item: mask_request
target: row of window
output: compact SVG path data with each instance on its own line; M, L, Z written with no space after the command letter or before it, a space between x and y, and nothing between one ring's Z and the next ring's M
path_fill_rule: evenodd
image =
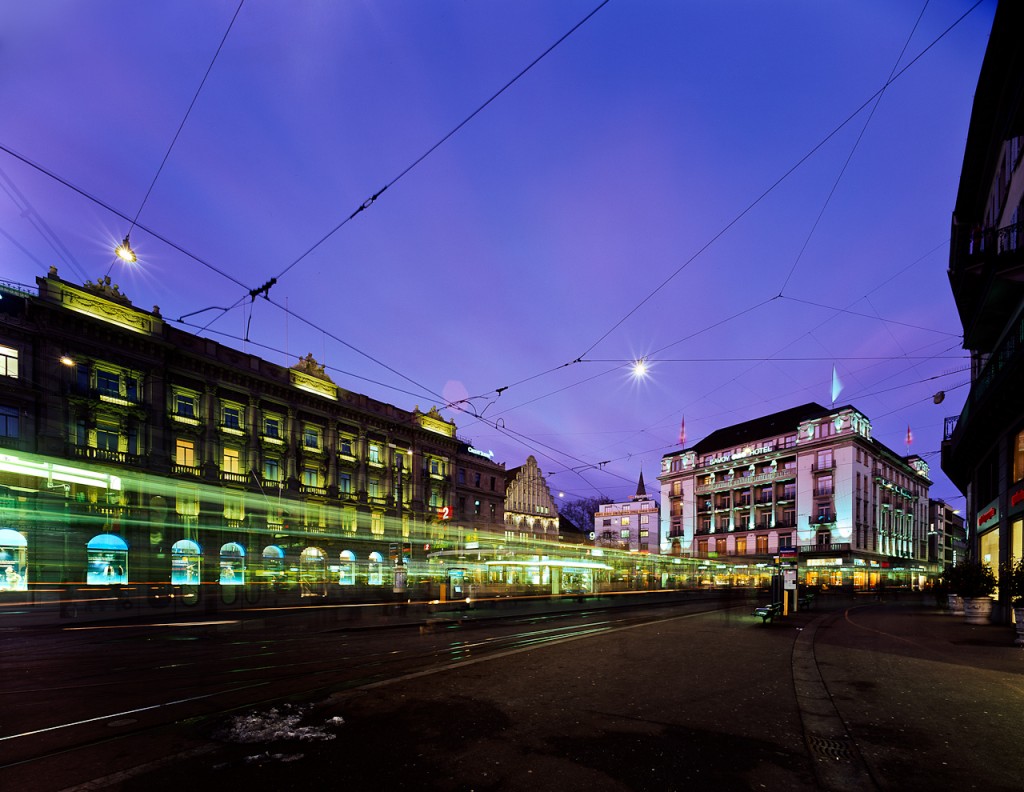
M697 541L697 554L702 557L707 557L712 546L718 555L727 555L727 538L714 539L714 546L709 543L713 540L701 539ZM768 535L762 534L755 537L753 552L759 555L768 555ZM734 543L735 555L748 555L748 543L746 537L737 537ZM778 538L778 550L793 548L792 534L780 534Z
M623 516L618 518L620 526L631 526L631 516ZM640 516L640 524L649 524L650 520L650 515L644 514ZM612 525L612 518L603 518L602 525L607 527Z

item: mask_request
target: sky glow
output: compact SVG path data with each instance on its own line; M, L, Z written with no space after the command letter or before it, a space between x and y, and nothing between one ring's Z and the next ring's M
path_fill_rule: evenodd
M159 306L164 320L287 366L310 352L339 386L409 409L438 405L466 440L514 468L533 453L553 490L576 496L631 496L641 471L653 483L663 454L677 450L682 420L690 445L718 428L813 400L828 406L834 380L843 382L837 404L852 404L872 421L874 438L903 454L908 425L936 483L931 495L964 505L938 464L945 417L959 414L970 377L947 275L949 227L973 95L995 7L995 0L788 2L611 0L436 149L432 148L598 6L599 0L456 2L275 3L219 0L66 2L0 3L0 278L30 285L52 265L75 284L109 275L138 308ZM128 234L138 263L125 265L112 252ZM629 376L637 359L647 364L646 377Z

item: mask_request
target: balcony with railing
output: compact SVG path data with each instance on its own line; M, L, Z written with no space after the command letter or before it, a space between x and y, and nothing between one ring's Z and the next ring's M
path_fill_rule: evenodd
M137 466L141 464L141 459L138 455L130 454L126 452L93 447L81 446L73 446L73 455L79 459L84 459L96 462L103 462Z
M800 555L818 553L846 553L851 551L851 543L830 543L825 543L799 546L799 551Z

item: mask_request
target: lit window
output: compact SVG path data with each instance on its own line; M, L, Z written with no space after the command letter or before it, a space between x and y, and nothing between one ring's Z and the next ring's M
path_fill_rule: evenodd
M175 456L176 464L189 467L195 467L195 444L192 440L179 439L176 441Z
M223 459L222 472L238 474L240 471L240 450L232 448L225 448L223 452Z
M0 437L15 438L19 437L19 414L17 409L12 407L0 406Z
M373 512L371 515L371 533L376 536L382 536L384 533L384 523L383 514L379 512Z
M621 519L621 525L624 526L629 526L630 524L630 517L628 516L623 516Z
M19 354L17 350L6 346L0 346L0 376L4 376L14 378L18 378L18 370Z
M373 463L381 463L380 454L380 446L376 444L370 444L368 449L369 461Z
M624 529L620 531L620 537L623 539L627 539L630 537L630 533L629 529Z
M264 459L263 472L263 476L264 480L272 482L280 482L280 473L279 460L272 458Z
M1013 468L1013 478L1014 482L1024 479L1024 430L1017 434L1014 447Z
M379 497L380 491L379 481L376 479L369 479L367 483L368 489L368 495L375 498Z
M319 486L319 471L313 467L305 467L303 470L303 485L315 487Z

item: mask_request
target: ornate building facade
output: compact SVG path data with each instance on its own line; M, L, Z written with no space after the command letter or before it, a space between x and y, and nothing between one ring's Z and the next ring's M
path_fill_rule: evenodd
M919 456L900 456L872 438L870 420L851 406L830 409L811 403L715 431L692 447L662 457L661 499L668 507L662 517L663 553L727 562L736 569L764 567L781 558L797 563L804 583L866 588L882 584L920 585L936 570L928 566L928 466Z
M487 531L503 536L505 467L473 451L436 409L408 411L340 387L310 354L288 368L172 327L158 312L138 309L107 279L80 286L61 280L53 267L33 291L6 287L0 292L0 452L0 576L22 591L28 582L66 581L127 583L138 581L234 586L258 580L301 584L303 593L321 596L339 588L389 587L394 565L422 570L430 552L444 551Z
M515 540L540 539L557 543L559 536L559 517L556 503L534 457L530 455L523 466L507 470L507 486L504 505L506 538L511 541Z

